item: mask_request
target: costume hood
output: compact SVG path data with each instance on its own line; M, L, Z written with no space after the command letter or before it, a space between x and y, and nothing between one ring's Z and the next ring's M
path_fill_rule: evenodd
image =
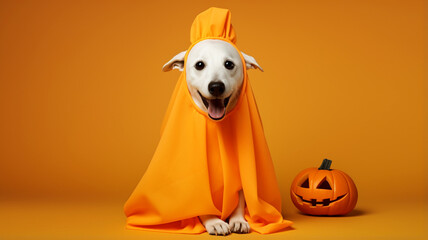
M256 104L248 79L243 56L236 46L236 35L231 23L231 13L228 9L210 8L197 16L192 25L190 38L191 44L185 57L186 64L187 55L195 44L206 39L218 39L228 42L239 51L243 63L244 79L237 105L220 121L213 120L194 103L187 87L185 69L181 74L172 96L162 125L160 141L148 168L125 205L125 213L127 217L127 228L166 232L187 233L203 233L205 229L198 217L202 215L216 215L223 220L227 219L237 206L239 197L238 191L243 190L246 202L245 217L252 230L263 234L279 231L291 225L290 221L284 220L281 214L281 198L269 150L265 138L262 125Z

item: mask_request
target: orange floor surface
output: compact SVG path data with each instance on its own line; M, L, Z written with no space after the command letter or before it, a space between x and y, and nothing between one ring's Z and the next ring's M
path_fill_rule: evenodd
M125 219L122 209L122 203L90 202L85 203L53 201L10 201L2 200L0 204L0 240L19 239L148 239L152 240L161 239L225 239L221 237L211 236L206 233L198 235L173 234L131 230L124 230ZM267 235L252 233L245 235L235 234L228 235L226 239L285 239L289 240L296 239L428 239L428 210L426 202L403 202L385 201L385 203L372 203L366 202L359 203L354 211L344 217L317 217L304 215L300 213L293 207L288 206L286 218L294 221L293 228L283 232Z

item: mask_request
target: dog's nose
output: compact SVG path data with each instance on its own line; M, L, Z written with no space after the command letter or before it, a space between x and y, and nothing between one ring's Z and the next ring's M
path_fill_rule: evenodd
M208 89L211 94L216 97L220 96L224 93L225 89L225 87L224 83L220 82L212 82L208 84Z

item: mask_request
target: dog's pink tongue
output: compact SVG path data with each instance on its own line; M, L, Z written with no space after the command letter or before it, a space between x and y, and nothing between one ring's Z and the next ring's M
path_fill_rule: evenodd
M207 101L209 101L208 112L209 116L214 119L218 119L222 118L225 114L225 110L224 101L221 99L214 99L210 100Z

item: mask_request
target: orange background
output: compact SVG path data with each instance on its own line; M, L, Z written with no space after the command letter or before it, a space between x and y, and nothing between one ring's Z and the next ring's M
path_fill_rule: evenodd
M295 230L282 233L285 237L302 237L316 230L328 237L324 223L335 223L335 229L342 229L343 236L362 234L368 236L427 236L427 145L427 18L425 1L229 1L194 1L0 1L0 215L0 236L34 236L37 232L46 237L87 232L94 236L116 229L115 236L139 237L149 233L123 231L124 219L121 212L122 205L144 173L158 142L160 125L179 72L163 73L160 67L176 54L188 48L190 27L195 15L211 6L230 8L238 38L237 47L255 58L266 72L250 71L249 75L258 104L282 193L285 217L294 221ZM350 218L315 218L299 214L289 199L289 187L295 175L304 168L319 166L323 158L333 159L333 167L348 173L354 180L359 191L359 203ZM79 224L64 230L55 223ZM14 221L21 222L20 228L14 225ZM150 237L172 236L159 234ZM29 219L39 219L36 224Z

